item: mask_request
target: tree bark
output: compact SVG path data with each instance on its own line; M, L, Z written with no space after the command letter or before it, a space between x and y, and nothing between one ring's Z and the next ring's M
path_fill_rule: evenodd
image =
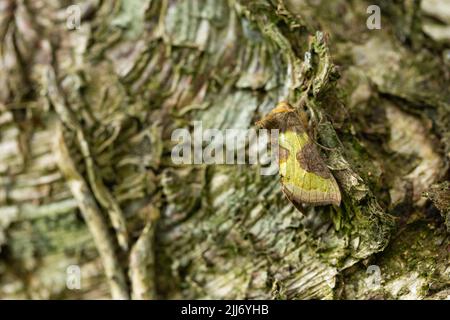
M187 299L445 299L450 297L449 235L450 217L449 159L450 155L450 9L445 0L426 1L188 0L85 0L68 9L58 1L0 0L0 297L27 299ZM175 165L171 158L173 130L184 127L193 132L194 121L201 121L203 128L228 129L250 129L282 99L294 104L305 97L314 138L343 195L340 207L326 206L295 208L282 194L278 177L261 175L259 165ZM377 4L381 11L381 30L367 28L368 6ZM80 289L69 287L69 266L79 266L81 281ZM82 16L77 26L76 13Z

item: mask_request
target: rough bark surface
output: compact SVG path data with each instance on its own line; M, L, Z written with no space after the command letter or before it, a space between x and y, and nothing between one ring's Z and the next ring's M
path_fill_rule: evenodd
M79 28L70 30L71 1L41 0L0 0L0 298L65 299L69 298L166 299L310 299L444 299L450 297L450 190L449 183L450 135L450 10L448 1L276 0L85 0L76 3L82 15ZM341 188L342 206L305 207L302 214L282 196L278 176L261 176L257 165L174 165L171 159L172 131L180 127L192 130L194 121L202 121L203 128L249 129L281 100L296 102L306 93L312 128L321 153ZM373 3L381 8L382 30L367 29L367 7ZM81 268L81 290L69 290L67 268L73 264ZM381 277L374 279L373 270Z

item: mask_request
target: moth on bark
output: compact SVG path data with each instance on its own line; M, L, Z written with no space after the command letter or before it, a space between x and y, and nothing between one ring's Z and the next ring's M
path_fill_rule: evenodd
M294 108L286 102L281 102L265 117L255 124L266 129L276 129L280 130L278 143L279 147L279 173L281 177L282 190L289 200L299 209L301 208L301 203L312 205L326 205L331 204L339 206L341 201L341 194L337 183L318 151L307 130L308 126L306 113Z

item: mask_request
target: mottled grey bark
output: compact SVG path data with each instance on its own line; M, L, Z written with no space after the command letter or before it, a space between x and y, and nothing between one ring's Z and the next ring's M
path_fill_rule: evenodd
M426 1L184 0L79 1L82 16L79 29L69 30L67 21L73 17L59 1L0 0L0 298L110 298L125 299L184 298L287 299L448 298L450 293L449 236L450 211L448 162L450 155L449 7L444 0ZM296 103L306 93L312 128L323 156L340 186L343 200L340 207L305 207L302 214L283 197L277 176L260 176L258 165L175 165L171 159L173 129L192 127L194 121L202 121L203 128L250 128L282 99ZM368 5L379 4L382 16L382 30L369 30L366 25ZM71 290L66 287L68 265L81 266L81 290Z

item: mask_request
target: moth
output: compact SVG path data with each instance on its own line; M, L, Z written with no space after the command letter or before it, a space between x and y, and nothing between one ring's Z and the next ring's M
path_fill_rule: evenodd
M330 204L339 206L341 201L341 195L339 187L336 181L320 155L314 142L308 132L308 123L306 113L296 109L286 102L280 102L270 113L255 124L258 126L269 130L274 129L279 129L278 144L278 152L279 174L281 178L282 190L289 200L299 209L301 209L301 203L315 206L320 205L326 205Z

